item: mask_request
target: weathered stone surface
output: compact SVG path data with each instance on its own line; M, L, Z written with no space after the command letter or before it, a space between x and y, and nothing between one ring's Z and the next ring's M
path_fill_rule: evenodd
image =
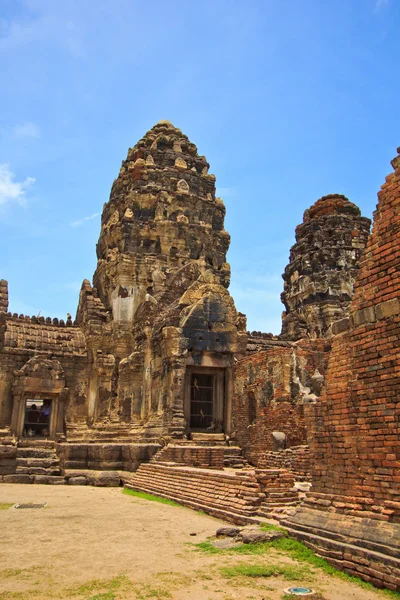
M8 475L4 475L3 478L3 482L6 483L19 483L26 484L33 483L34 479L32 475L26 474L10 474Z
M285 532L277 531L263 531L259 529L245 528L241 530L238 536L244 544L253 544L272 541L286 536Z
M232 527L221 527L216 531L216 535L217 537L224 536L231 537L235 537L239 534L241 530L240 528Z
M80 476L76 476L78 477L72 477L68 478L68 484L71 485L87 485L87 481L86 477Z
M157 124L130 150L112 187L109 202L104 205L97 251L98 260L93 286L86 278L82 283L75 323L69 314L65 320L7 314L8 296L7 282L0 280L0 428L4 425L20 436L24 430L24 404L26 398L50 398L52 402L51 438L81 441L152 441L163 435L182 436L190 430L188 394L191 369L216 369L221 373L218 395L223 396L202 429L217 432L230 430L230 413L224 408L229 399L223 380L230 378L235 359L246 352L245 317L237 312L228 290L230 268L225 258L231 238L224 228L225 206L215 193L215 177L208 173L208 163L188 137L166 120ZM102 448L97 455L77 457L69 466L111 469L137 468L142 459L133 458L127 465L121 445L116 449ZM30 428L30 436L37 430Z
M290 261L284 272L284 291L281 296L287 312L283 314L282 332L281 338L295 340L308 336L312 338L325 337L330 334L330 328L333 323L347 316L348 307L353 293L353 286L359 270L359 263L369 235L370 220L361 216L359 208L342 195L329 195L320 199L309 209L305 211L303 223L296 228L296 244L291 248Z

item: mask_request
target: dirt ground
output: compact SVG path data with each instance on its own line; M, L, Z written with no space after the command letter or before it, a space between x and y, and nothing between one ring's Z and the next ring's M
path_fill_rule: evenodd
M125 495L120 488L104 488L60 486L0 484L0 503L48 503L44 509L17 510L13 507L0 510L0 600L50 599L103 600L122 600L154 598L181 600L231 600L236 599L277 600L282 598L284 589L294 585L308 586L321 593L325 600L370 600L383 598L381 591L368 591L355 584L342 581L304 564L301 579L296 580L273 576L260 578L242 576L228 578L220 569L242 565L264 565L268 564L301 565L273 548L267 556L220 554L208 554L197 549L194 544L203 542L225 523L209 516L197 513L186 508L170 506Z

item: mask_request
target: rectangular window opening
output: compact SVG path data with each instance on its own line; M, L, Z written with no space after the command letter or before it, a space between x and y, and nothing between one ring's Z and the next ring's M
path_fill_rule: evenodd
M23 432L24 436L31 438L40 439L47 438L50 433L50 421L52 405L52 401L48 399L27 399L25 407L25 415Z

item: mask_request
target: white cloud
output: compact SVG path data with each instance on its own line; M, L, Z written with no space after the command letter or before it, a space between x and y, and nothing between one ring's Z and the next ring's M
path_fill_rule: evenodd
M24 181L15 181L15 174L12 172L7 164L0 164L0 206L12 202L16 202L22 205L26 203L26 190L35 182L35 178L31 177L27 177Z
M23 124L15 126L13 131L14 137L19 138L34 138L39 139L40 135L39 127L32 122L28 122Z
M375 5L375 12L378 12L384 8L389 5L389 0L376 0Z
M54 0L25 0L23 16L9 19L0 19L0 49L8 52L15 48L37 44L50 43L63 47L70 55L76 58L81 58L85 55L83 21L80 17L81 11L78 2L54 2Z
M78 227L84 224L85 222L90 221L101 215L100 214L99 211L91 215L84 217L78 220L74 221L70 223L70 226L74 227Z

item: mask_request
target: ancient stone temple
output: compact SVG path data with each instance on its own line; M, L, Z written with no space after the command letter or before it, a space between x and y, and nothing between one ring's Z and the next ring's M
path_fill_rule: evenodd
M234 360L245 353L247 338L244 318L238 314L228 291L230 269L226 259L230 238L224 227L225 208L221 199L215 197L215 176L208 173L209 164L182 132L165 121L157 124L130 150L112 187L110 199L103 209L101 233L97 247L98 261L93 288L88 280L83 281L75 323L3 314L7 310L6 283L1 286L2 318L0 411L2 427L9 427L18 436L43 432L39 427L30 427L26 401L48 399L52 415L44 433L53 440L64 436L93 440L109 427L108 437L123 433L132 439L154 439L162 435L182 436L192 431L229 432L231 420L232 370Z
M282 325L282 338L293 340L309 337L313 338L326 337L332 324L346 315L353 292L353 286L359 270L359 261L366 244L370 228L370 220L362 216L358 207L342 195L329 195L320 199L304 213L303 223L296 228L296 244L291 248L290 261L283 276L284 282L284 290L281 297L286 309Z
M75 320L26 316L9 313L7 281L0 280L0 482L121 485L166 497L236 523L255 523L271 517L281 520L290 531L336 565L378 585L400 590L400 411L398 399L400 294L400 156L393 161L394 172L388 177L379 195L373 233L369 236L370 221L344 196L336 194L321 198L305 211L284 275L282 334L246 332L246 317L238 312L228 291L230 272L226 259L230 238L224 227L225 205L215 194L215 177L208 172L209 164L189 139L169 122L161 120L129 151L103 210L93 283L83 280Z

